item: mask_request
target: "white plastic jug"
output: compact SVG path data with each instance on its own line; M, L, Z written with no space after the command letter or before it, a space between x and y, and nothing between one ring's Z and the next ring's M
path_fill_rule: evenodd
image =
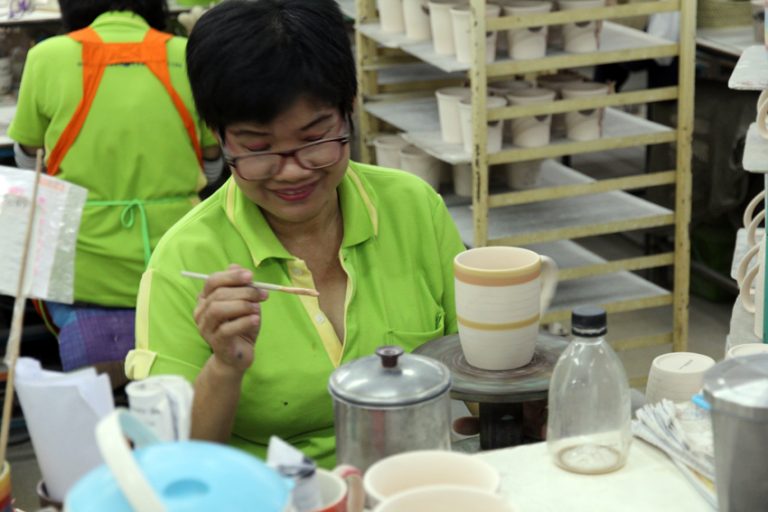
M100 422L95 432L100 451L106 463L85 475L66 496L64 512L196 512L250 510L265 512L281 512L289 510L291 483L261 461L239 450L222 445L201 441L162 442L125 409L118 409ZM130 451L125 436L132 440L137 449Z

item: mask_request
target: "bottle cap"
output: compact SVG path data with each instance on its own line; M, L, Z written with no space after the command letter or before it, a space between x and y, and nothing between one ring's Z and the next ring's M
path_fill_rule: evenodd
M580 306L573 309L572 314L572 334L582 337L598 337L607 334L607 319L605 310L597 306Z

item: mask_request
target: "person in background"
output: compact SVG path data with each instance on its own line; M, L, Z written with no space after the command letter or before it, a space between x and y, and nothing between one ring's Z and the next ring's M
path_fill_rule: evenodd
M409 351L428 341L457 331L452 260L464 247L441 197L425 182L410 173L350 162L351 115L357 91L354 60L342 14L335 0L231 0L214 7L200 19L191 34L186 56L197 110L218 136L233 177L219 190L180 221L161 240L142 279L137 308L137 344L126 360L126 371L133 380L156 374L179 374L194 382L192 437L228 443L264 458L270 435L280 436L326 467L334 465L335 440L332 401L327 391L328 378L338 366L373 353L379 345L399 345ZM318 298L261 290L248 286L254 280L317 290ZM205 283L181 276L183 270L211 275Z
M167 16L166 0L59 0L62 18L68 34L47 39L29 51L20 86L17 112L8 132L15 143L15 155L18 167L34 169L36 150L44 148L46 173L87 188L88 196L77 241L74 286L75 305L46 303L46 314L58 330L60 355L64 371L91 365L110 372L115 387L126 381L121 364L134 343L135 306L140 277L159 238L199 201L197 192L220 174L223 166L217 141L203 125L195 108L186 72L185 53L186 39L162 32Z

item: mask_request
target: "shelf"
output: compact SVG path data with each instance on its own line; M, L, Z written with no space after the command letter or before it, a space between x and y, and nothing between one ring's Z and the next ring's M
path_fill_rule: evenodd
M424 81L454 79L459 79L466 78L465 73L447 73L428 64L424 63L412 63L390 68L385 68L378 71L378 83L381 85L386 85L406 83L420 81Z
M696 41L697 47L705 49L712 50L731 56L739 57L748 48L756 44L754 37L752 24L744 26L720 28L702 28L697 30L696 35Z
M754 314L747 312L743 306L740 298L737 298L734 305L731 319L729 333L726 339L726 351L731 347L736 345L748 343L760 343L763 341L754 334Z
M353 20L356 19L356 11L357 13L356 4L356 0L336 0L343 14L348 18Z
M757 91L768 89L768 51L764 45L755 45L747 48L741 55L730 77L728 84L730 89L739 90L753 90Z
M737 269L744 255L748 250L748 246L746 236L746 228L740 228L737 232L737 234L730 274L732 279L736 280L736 275ZM758 228L756 231L756 242L759 244L765 234L765 228ZM757 258L753 258L747 270L753 267L757 260Z
M544 70L549 69L548 61L564 56L577 56L582 59L599 58L600 54L650 48L665 45L670 45L674 42L650 35L644 32L611 22L605 22L601 38L601 46L599 50L590 54L573 54L551 49L546 58L529 60L513 60L497 54L497 59L491 66L513 62L525 67L535 66L537 70ZM378 23L362 24L358 27L359 31L382 46L389 48L399 48L421 60L447 72L465 71L469 70L469 64L459 63L453 55L444 56L436 54L431 40L415 42L408 39L403 33L395 34L383 33Z
M632 229L631 224L640 227L647 227L671 224L675 220L672 211L621 191L603 193L489 209L488 215L488 240L504 239L504 245L519 245L599 234L613 232ZM542 172L539 179L542 187L594 182L590 178L551 159L542 163ZM472 245L474 232L471 206L452 206L449 210L466 245Z
M405 139L437 158L451 164L470 163L471 154L465 150L462 144L451 144L443 141L440 131L437 103L433 96L394 102L370 102L365 105L366 111L402 131ZM604 132L608 135L601 140L607 140L663 133L673 135L674 131L670 128L613 108L606 108L604 123ZM589 146L566 139L559 139L544 148L522 148L506 143L502 151L514 150L520 155L533 151L544 151L550 154L541 157L537 156L531 158L545 158L580 153L578 147L574 149L573 144L589 150ZM517 158L518 162L527 158ZM627 144L631 146L639 144Z
M654 300L665 301L671 297L670 292L630 272L623 271L615 273L560 282L548 314L550 318L567 314L576 306L597 304L604 305L634 301ZM550 243L529 245L526 247L540 254L546 255L554 259L560 269L573 268L605 263L604 259L574 242L565 240Z
M742 165L745 170L756 173L768 173L768 141L759 134L756 123L751 123L746 137Z

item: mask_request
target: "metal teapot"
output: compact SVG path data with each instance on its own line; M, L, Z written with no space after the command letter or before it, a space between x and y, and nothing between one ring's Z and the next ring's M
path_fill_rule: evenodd
M337 463L352 465L364 471L375 462L387 456L408 451L430 449L450 449L450 426L451 422L449 393L451 385L450 371L445 365L428 357L404 353L403 348L396 346L378 347L375 355L362 358L340 367L331 375L328 387L334 403Z

